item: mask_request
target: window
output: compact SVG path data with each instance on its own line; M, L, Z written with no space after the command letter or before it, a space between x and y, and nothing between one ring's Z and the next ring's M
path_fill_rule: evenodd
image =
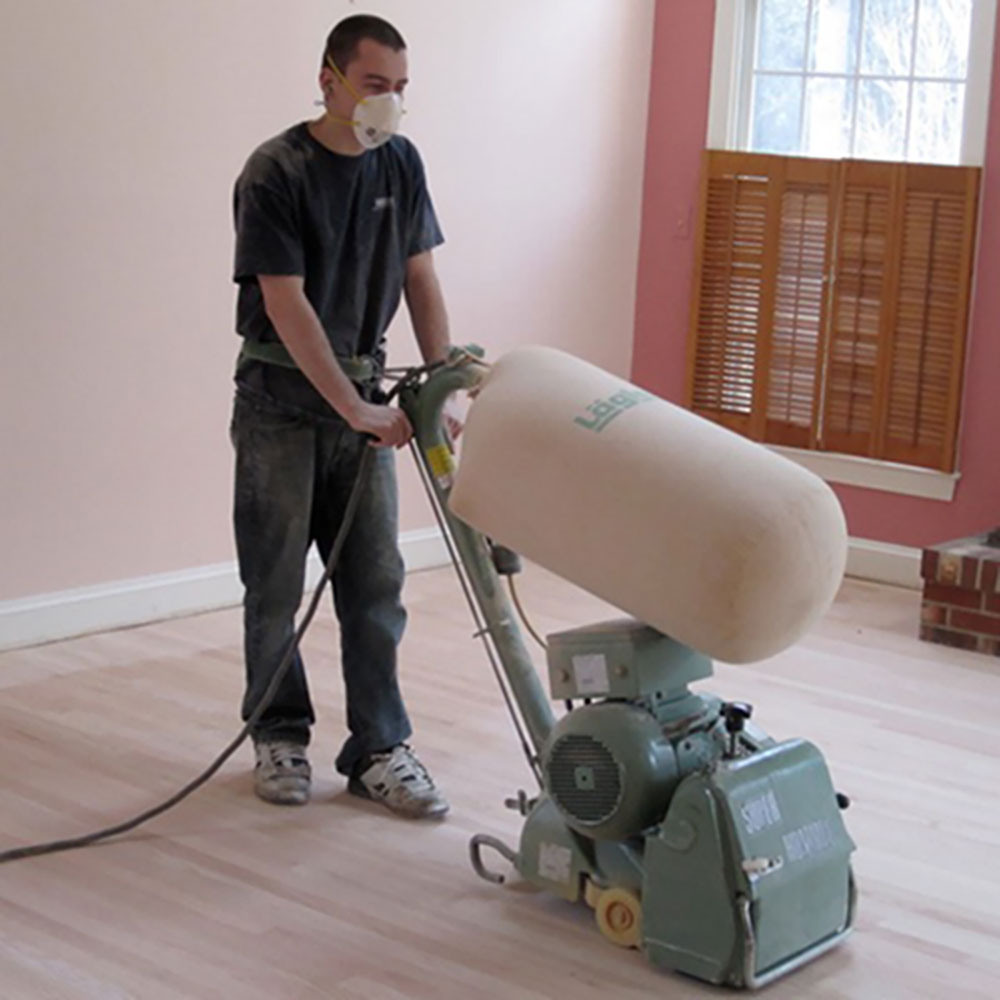
M688 358L688 403L694 411L761 442L807 454L832 453L823 463L872 460L884 467L954 472L980 175L981 163L985 140L995 0L718 0L708 147L703 166Z
M800 152L808 155L953 163L960 162L970 36L972 0L759 0L747 129L749 149L771 152Z
M718 0L709 147L823 157L982 165L997 0Z

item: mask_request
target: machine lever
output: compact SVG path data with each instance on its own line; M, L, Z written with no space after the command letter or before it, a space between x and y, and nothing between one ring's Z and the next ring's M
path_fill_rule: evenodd
M737 754L737 743L739 734L743 732L746 722L751 718L753 710L752 706L746 703L732 702L723 704L720 712L725 724L726 731L729 735L729 745L727 755L730 759L735 758Z
M488 847L495 851L515 867L517 862L517 853L497 838L484 834L477 834L471 838L469 847L472 866L476 873L485 880L495 884L503 884L506 876L491 871L486 868L481 857L481 851L483 847Z
M518 812L522 816L527 816L537 803L537 799L530 799L524 790L519 790L516 798L509 798L505 800L505 807Z

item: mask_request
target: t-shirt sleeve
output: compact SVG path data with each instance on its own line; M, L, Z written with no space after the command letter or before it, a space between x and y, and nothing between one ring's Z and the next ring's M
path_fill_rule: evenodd
M407 255L411 257L432 249L444 243L444 237L439 224L427 184L424 167L416 148L411 146L413 161L412 167L415 184L411 208Z
M268 157L253 155L236 183L234 194L234 210L236 237L235 246L234 281L241 282L252 279L259 274L276 275L305 275L305 266L300 216L286 179L276 164Z

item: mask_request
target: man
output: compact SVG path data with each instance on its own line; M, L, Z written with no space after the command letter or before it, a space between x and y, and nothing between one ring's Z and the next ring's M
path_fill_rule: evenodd
M404 569L397 542L397 501L393 448L405 444L413 433L403 412L380 403L377 372L384 359L384 333L404 294L421 353L427 362L443 359L450 348L447 316L431 253L443 241L416 148L396 134L407 77L406 43L394 26L375 16L353 16L336 25L327 40L319 80L326 112L317 120L296 125L253 152L236 184L234 199L236 234L237 329L243 338L231 432L236 454L234 523L244 597L246 689L241 712L246 720L257 705L292 639L294 616L302 594L307 550L314 541L326 562L365 448L376 449L355 519L333 577L350 734L335 763L352 791L409 817L442 816L448 805L409 746L410 725L397 682L396 654L407 618L400 599ZM309 800L311 772L306 749L314 719L302 659L298 655L254 733L256 795L275 804L302 804Z

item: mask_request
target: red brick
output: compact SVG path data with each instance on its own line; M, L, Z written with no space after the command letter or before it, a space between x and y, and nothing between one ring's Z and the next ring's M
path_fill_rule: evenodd
M961 587L969 589L977 589L979 581L980 560L973 557L963 557L962 564Z
M936 604L925 601L922 605L921 614L921 622L928 625L941 625L945 624L947 617L947 607L941 604Z
M979 591L962 589L957 587L933 584L929 584L925 587L924 596L925 601L937 602L969 609L979 610L982 606L982 596Z
M1000 616L983 614L957 609L953 609L950 613L949 625L953 628L1000 637Z
M985 561L983 564L980 588L988 594L993 593L998 591L998 570L1000 570L1000 564L994 561Z
M940 553L937 570L937 581L942 584L950 586L956 586L960 585L962 573L962 561L961 557L948 553Z
M922 629L921 637L931 642L938 644L973 651L978 649L978 637L974 635L953 631L943 628L927 628L928 635L924 636Z
M939 553L935 550L927 549L923 551L921 566L921 575L923 579L932 581L937 579Z
M984 637L980 637L978 647L979 652L989 655L1000 656L1000 639Z
M1000 594L992 594L986 593L984 596L984 610L996 614L1000 614Z

